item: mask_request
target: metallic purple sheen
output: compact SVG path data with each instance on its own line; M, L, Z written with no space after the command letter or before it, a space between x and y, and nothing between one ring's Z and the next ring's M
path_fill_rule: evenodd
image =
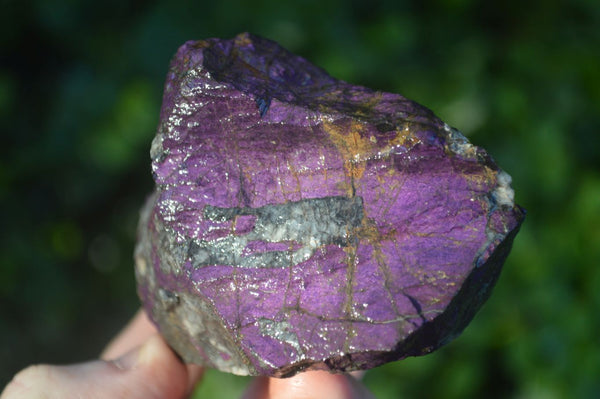
M148 315L183 360L238 374L286 377L307 369L324 369L337 372L371 368L389 361L429 353L460 334L489 295L525 214L514 202L510 179L482 148L475 147L426 108L397 94L384 93L336 80L319 68L268 40L244 33L231 40L212 39L186 42L172 60L166 82L159 127L151 149L152 169L157 188L142 211L136 255L137 288Z

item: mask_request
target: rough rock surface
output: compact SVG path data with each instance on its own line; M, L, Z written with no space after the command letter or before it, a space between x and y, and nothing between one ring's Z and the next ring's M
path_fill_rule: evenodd
M399 95L380 92L342 82L271 41L243 33L232 40L211 39L185 43L174 57L167 77L159 128L151 147L152 169L157 188L142 211L136 255L138 290L146 310L163 335L184 360L242 375L289 376L306 369L326 369L338 372L370 368L392 360L429 353L460 334L489 295L525 214L514 202L509 176L499 168L484 150L473 145L427 109Z

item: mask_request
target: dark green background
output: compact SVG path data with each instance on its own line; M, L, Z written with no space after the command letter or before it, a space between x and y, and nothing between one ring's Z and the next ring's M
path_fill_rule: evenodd
M521 1L481 2L465 0L403 2L357 1L156 1L0 1L0 129L2 134L0 164L0 388L20 368L34 362L71 362L92 358L138 307L133 276L132 256L138 208L152 188L148 150L158 119L162 88L170 57L185 40L212 37L230 37L245 30L272 38L342 79L382 90L398 92L429 107L450 124L462 130L475 144L485 147L513 177L517 201L530 211L492 298L461 337L435 354L389 364L367 373L365 381L380 398L467 398L471 397L574 398L595 397L600 391L600 61L600 10L597 1ZM210 371L197 397L236 396L249 380Z

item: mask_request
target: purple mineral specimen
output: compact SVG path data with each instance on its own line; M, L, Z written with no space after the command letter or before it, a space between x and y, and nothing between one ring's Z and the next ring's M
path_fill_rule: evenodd
M514 202L510 176L498 168L486 151L473 145L427 109L399 95L375 91L338 80L271 41L244 33L232 40L211 39L184 43L172 61L166 82L160 124L151 148L152 168L157 188L142 211L136 255L138 290L148 315L183 360L242 375L290 376L304 369L324 369L337 372L370 368L389 361L429 353L460 334L489 295L525 214Z

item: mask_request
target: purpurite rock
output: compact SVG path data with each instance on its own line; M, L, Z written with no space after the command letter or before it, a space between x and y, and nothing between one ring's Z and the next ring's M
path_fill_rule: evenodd
M525 214L514 202L509 176L498 168L486 151L470 144L459 132L445 124L429 110L397 94L383 93L337 80L315 66L266 39L243 33L232 40L211 39L183 44L172 61L166 83L159 127L151 148L152 168L157 188L142 211L136 257L138 291L149 316L183 360L243 375L289 376L306 369L325 369L338 372L370 368L392 360L429 353L459 335L488 297Z

